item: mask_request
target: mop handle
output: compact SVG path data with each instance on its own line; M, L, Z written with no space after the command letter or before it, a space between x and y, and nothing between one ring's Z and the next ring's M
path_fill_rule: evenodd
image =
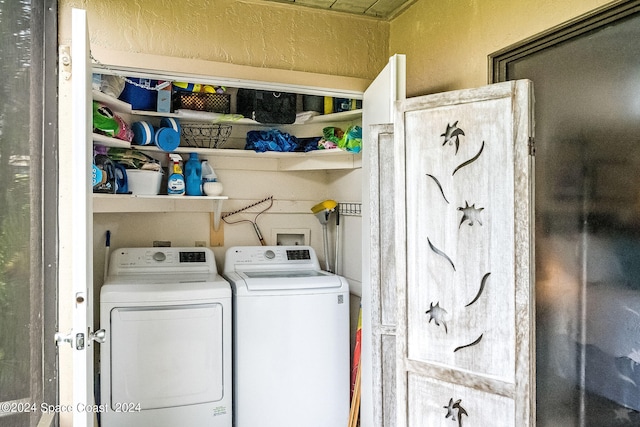
M322 225L323 229L323 244L324 248L325 264L325 269L326 271L331 273L333 272L330 265L328 239L328 232L327 225L326 223Z
M110 246L110 242L111 234L110 230L106 230L105 247L105 256L104 265L103 280L106 280L108 273L109 262Z
M340 214L339 203L335 210L336 217L336 221L335 244L335 251L334 272L337 275L339 271L340 250L339 252L340 246L340 235L339 231L340 225Z

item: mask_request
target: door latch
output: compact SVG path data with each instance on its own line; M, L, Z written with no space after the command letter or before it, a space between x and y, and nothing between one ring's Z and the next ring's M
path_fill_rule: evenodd
M82 333L78 333L75 337L75 341L76 345L75 346L76 350L83 350L85 346L85 341L84 334Z
M85 339L83 333L79 333L74 336L71 330L68 334L57 332L54 334L54 338L56 345L60 346L60 344L67 343L74 349L74 341L75 343L75 350L83 350L85 346Z

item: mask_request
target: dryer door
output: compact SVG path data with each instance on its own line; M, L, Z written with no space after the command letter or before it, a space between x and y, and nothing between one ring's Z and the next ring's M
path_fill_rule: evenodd
M116 308L111 311L111 407L119 403L138 402L142 410L171 407L218 401L223 398L223 308L221 303L155 307L130 307Z

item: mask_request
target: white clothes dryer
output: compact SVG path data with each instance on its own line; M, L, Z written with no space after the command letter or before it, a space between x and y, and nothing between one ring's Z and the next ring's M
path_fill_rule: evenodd
M232 427L232 306L230 285L217 271L213 252L207 248L123 248L112 252L107 278L100 291L100 327L105 330L105 340L100 349L100 403L108 408L100 417L101 427Z
M227 250L223 273L232 285L234 308L234 427L328 427L347 426L349 417L350 371L349 316L349 292L347 279L321 270L314 249L304 246L261 246L257 247L233 247Z

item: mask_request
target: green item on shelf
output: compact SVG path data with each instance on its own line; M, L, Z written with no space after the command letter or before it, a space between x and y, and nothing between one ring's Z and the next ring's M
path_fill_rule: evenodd
M355 125L351 125L347 130L339 141L337 146L340 148L351 152L358 153L361 151L362 141L362 127Z
M337 144L339 143L339 142L343 137L344 133L342 129L335 127L327 127L323 128L323 136L325 140L333 142Z
M161 165L156 160L144 153L138 150L114 147L110 147L108 151L108 156L114 161L122 164L131 169L140 169L160 171Z

